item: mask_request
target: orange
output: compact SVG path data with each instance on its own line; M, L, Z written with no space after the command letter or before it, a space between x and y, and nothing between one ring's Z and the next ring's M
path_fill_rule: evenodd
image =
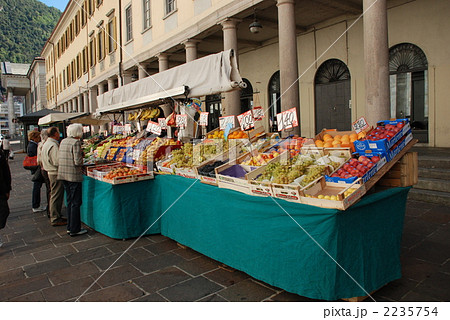
M332 143L330 142L325 142L323 146L323 147L328 148L333 147Z
M329 142L333 141L333 139L330 135L330 137L326 137L324 138L324 142L331 141Z
M358 136L358 139L364 138L366 135L364 131L363 131L359 133L358 132L357 138Z
M350 140L349 135L346 134L342 136L341 141L344 140L349 140L349 138Z
M341 140L342 136L340 135L336 135L334 138L334 140Z
M353 133L349 136L351 141L352 139L356 140L358 139L358 135L355 133Z
M321 140L316 140L315 143L316 146L319 147L323 147L324 146L324 142Z
M330 134L326 134L323 136L323 140L326 141L328 137L329 138L333 139L333 138Z
M338 140L334 140L332 143L333 146L336 146L341 144L342 143Z

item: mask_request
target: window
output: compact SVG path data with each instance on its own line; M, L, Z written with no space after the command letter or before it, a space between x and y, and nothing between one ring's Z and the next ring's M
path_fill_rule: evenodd
M74 19L75 29L75 35L77 36L79 34L80 30L80 12L78 12L75 17Z
M81 69L81 54L80 52L77 56L76 61L76 72L77 78L80 78L82 74Z
M96 0L96 6L99 7L103 2L103 0Z
M107 38L108 40L106 44L107 46L107 52L110 53L114 52L116 50L117 46L116 27L116 18L114 17L108 22L107 27Z
M76 80L76 63L75 58L73 61L72 59L71 66L71 81L73 84Z
M145 30L150 27L151 23L150 4L150 0L143 0L143 29Z
M88 50L87 46L85 46L82 53L82 73L85 74L87 72L88 68L87 62L88 60L88 56L87 54Z
M105 32L102 26L98 33L97 39L99 40L97 41L98 47L98 61L100 61L104 59L105 55Z
M81 6L81 12L80 10L81 19L81 23L82 27L84 27L87 21L86 11L86 7L84 2Z
M131 5L125 9L126 35L126 40L127 42L131 40L132 40L133 36L132 35L132 10Z
M95 10L94 2L93 1L95 0L88 0L88 10L89 16L90 18L93 14Z
M89 66L91 67L95 66L96 62L96 50L95 41L95 37L92 37L89 43Z
M175 11L176 7L176 5L175 0L166 0L165 3L165 14L167 15L172 12Z

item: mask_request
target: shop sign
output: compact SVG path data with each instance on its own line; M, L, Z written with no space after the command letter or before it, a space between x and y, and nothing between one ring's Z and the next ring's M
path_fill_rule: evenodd
M242 132L250 129L255 127L253 126L255 125L253 115L251 110L248 111L243 113L237 116Z
M160 127L161 127L162 130L167 130L167 125L166 118L158 118L158 122Z
M219 122L220 130L224 130L230 125L232 129L233 128L235 127L235 117L236 116L233 115L229 116L219 117Z
M262 107L260 106L256 106L252 109L253 115L253 117L255 121L261 121L264 117L264 111Z
M161 127L158 123L151 121L149 121L147 125L146 131L153 133L157 135L160 135L161 133Z
M290 129L298 126L298 124L296 108L292 108L290 109L285 111L278 114L277 115L277 119L278 131L282 131Z
M200 114L199 125L202 126L207 126L208 124L208 118L209 112L201 112Z
M182 128L186 128L187 124L187 114L182 114L184 115L176 115L176 126Z
M368 124L366 119L364 118L366 117L362 117L352 123L352 127L355 132L358 133L363 131L369 128L369 124Z

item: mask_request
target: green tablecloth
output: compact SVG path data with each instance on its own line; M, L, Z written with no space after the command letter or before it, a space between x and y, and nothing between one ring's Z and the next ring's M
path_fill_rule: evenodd
M181 177L163 175L149 181L114 186L86 177L83 183L82 221L96 230L114 238L138 237L150 224L155 224L146 234L160 233L203 254L244 272L269 284L306 297L329 300L361 296L401 277L400 246L408 188L397 188L366 196L358 203L345 211L326 209L293 203L277 199L256 197L203 184L197 181Z
M255 197L232 191L202 184L198 182L164 214L161 220L161 233L205 255L246 273L269 284L306 297L329 300L367 295L351 278L352 277L369 293L391 281L401 277L400 248L407 193L410 188L397 188L367 196L358 203L345 211L326 209L293 203L277 199ZM163 210L167 208L192 184L193 180L172 176L164 176L157 179L161 189ZM337 261L346 272L335 263L333 259Z
M81 221L95 230L104 234L112 238L121 239L134 238L139 236L143 233L148 234L155 234L160 233L160 221L155 222L161 213L160 189L159 185L150 180L118 185L113 185L85 176L83 182L82 188L83 196L83 203L81 207ZM149 230L145 230L152 224L154 224Z

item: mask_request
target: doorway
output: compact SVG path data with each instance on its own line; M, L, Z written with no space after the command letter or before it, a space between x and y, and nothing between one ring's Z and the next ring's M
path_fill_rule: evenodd
M409 43L403 43L390 48L389 55L390 83L391 113L391 118L406 118L410 119L413 134L416 139L423 143L428 143L428 67L427 59L423 51L418 47Z
M269 116L269 127L272 133L278 131L277 123L277 119L276 115L281 112L280 85L280 71L276 71L271 77L269 81L268 89L269 97L269 109L270 107Z
M351 129L351 90L350 73L345 63L337 59L331 59L324 62L317 70L315 78L315 128L316 134L325 129L336 129L340 131L346 131Z

